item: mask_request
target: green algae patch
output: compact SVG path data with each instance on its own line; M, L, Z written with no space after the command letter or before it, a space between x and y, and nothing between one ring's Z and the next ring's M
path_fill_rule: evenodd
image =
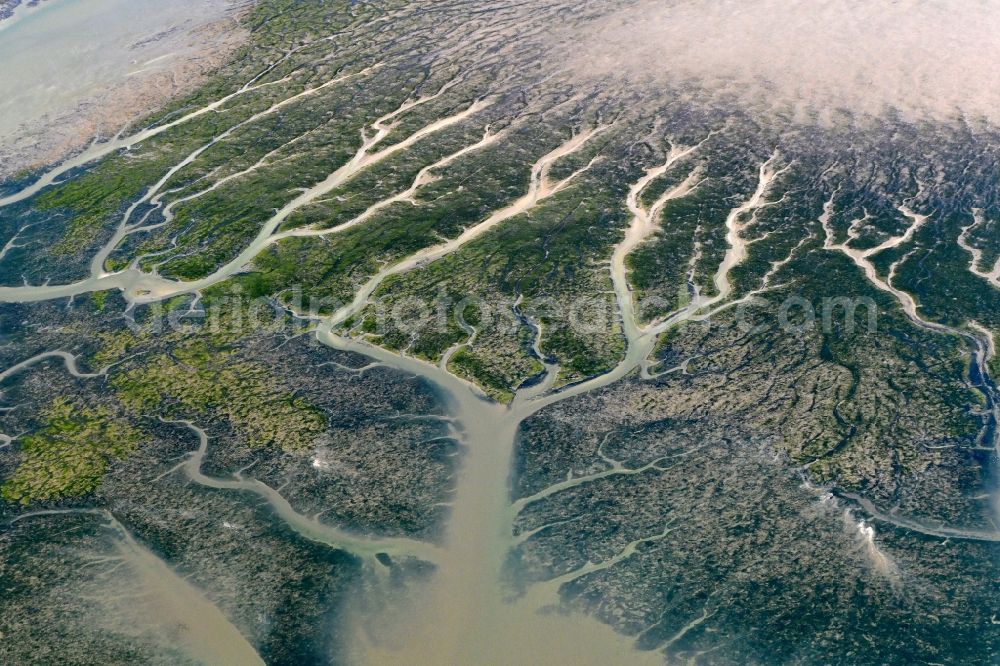
M321 412L281 386L266 367L237 357L234 352L216 349L200 340L177 346L171 353L158 355L149 362L113 378L112 382L123 404L134 413L154 413L165 408L179 416L195 413L201 415L212 413L225 418L250 446L273 446L288 451L305 449L326 430L326 420Z
M91 296L94 307L98 312L103 311L106 305L108 291L99 291L98 292L94 292Z
M254 334L248 334L246 327L250 313L234 302L243 292L219 286L206 295L203 302L211 307L204 321L189 323L178 320L165 331L168 320L190 301L188 296L179 296L150 307L136 327L99 331L91 334L99 343L90 358L90 364L99 367L115 367L108 378L116 397L128 413L136 417L151 413L172 419L225 420L250 447L269 446L288 451L307 449L327 430L327 419L323 412L302 398L270 368L256 361L245 347L256 335L280 329L285 320L268 311L255 313Z
M25 505L34 502L86 496L97 489L106 473L109 461L123 459L143 442L145 435L104 407L87 408L68 398L59 397L41 414L46 424L39 432L23 437L21 448L22 461L11 478L0 487L0 495L5 500Z

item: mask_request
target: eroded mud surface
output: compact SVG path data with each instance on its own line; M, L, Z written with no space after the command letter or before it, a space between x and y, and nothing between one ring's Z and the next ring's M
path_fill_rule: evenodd
M899 49L931 28L952 36L965 25L919 3L868 12L908 35L887 45L870 92L826 70L812 89L797 88L747 52L773 3L759 0L726 16L745 30L731 53L691 66L700 49L674 23L679 16L696 28L717 9L643 3L306 3L264 0L240 19L247 43L194 92L68 160L0 183L0 549L4 661L125 662L406 663L993 664L1000 650L996 601L1000 581L996 334L999 324L996 167L1000 137L979 93L943 84L936 100L888 93L920 74L929 85L980 61L959 48L955 63L906 60ZM791 25L841 21L833 0L821 9L788 8ZM865 29L840 41L876 49ZM649 72L651 47L671 75ZM845 66L868 71L853 55L833 51Z

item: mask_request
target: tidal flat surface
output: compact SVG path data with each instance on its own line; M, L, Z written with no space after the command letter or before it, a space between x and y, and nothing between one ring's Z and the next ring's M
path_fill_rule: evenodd
M50 162L66 151L83 146L98 134L112 134L139 115L151 111L177 91L194 84L196 71L218 61L220 21L238 5L230 0L158 2L151 0L48 0L35 6L20 5L10 18L0 22L0 62L4 63L0 83L5 91L0 102L0 175L9 176L18 169ZM225 28L231 32L236 25L229 21ZM180 79L170 82L176 72Z
M985 108L993 91L965 87L995 43L928 62L907 47L929 35L949 44L997 13L982 3L957 18L924 0L860 7L850 0L713 2L332 1L262 0L238 17L243 44L193 89L74 156L0 183L0 591L0 662L209 663L231 660L272 664L580 664L825 665L996 664L1000 649L1000 395L995 337L1000 331L1000 129ZM837 48L809 61L813 40L782 33L785 17L796 36L838 32ZM723 19L740 36L731 52L699 35ZM811 86L786 72L789 59L821 73ZM919 79L939 95L895 92ZM176 618L184 604L198 611L199 627ZM889 43L855 22L897 30Z

